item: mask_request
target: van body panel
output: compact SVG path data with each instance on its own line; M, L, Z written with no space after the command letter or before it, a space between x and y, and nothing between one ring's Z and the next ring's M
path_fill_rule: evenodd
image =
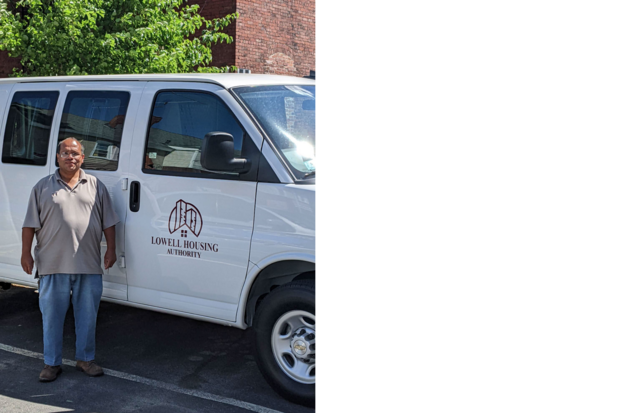
M10 84L6 84L4 85L0 85L0 124L3 124L4 120L4 116L8 105L10 106L9 95L14 85Z
M255 224L250 261L257 265L262 262L274 262L269 257L286 254L292 260L296 259L307 260L315 255L315 185L304 185L259 183L257 191Z
M11 212L11 198L9 198L9 191L6 180L13 179L6 174L3 167L0 171L0 240L4 240L0 244L0 270L4 274L7 270L15 277L21 277L23 273L21 266L18 268L12 268L15 264L11 256L14 251L14 245L18 243L21 251L21 236L17 233ZM9 95L14 85L10 84L0 85L0 124L3 129L5 124L5 114L10 106ZM6 264L2 265L5 262L13 262L10 267L6 268ZM9 277L9 272L5 274Z
M23 270L21 266L10 264L4 264L0 263L0 281L22 285L26 286L35 287L38 285L36 280L33 275L27 275Z
M152 311L184 317L202 321L209 322L241 329L246 329L247 325L236 322L229 322L224 320L211 317L202 316L187 312L172 310L165 308L142 304L129 301L117 300L112 298L104 297L101 300L104 301Z
M185 294L177 294L132 286L130 291L131 301L137 303L148 303L149 306L164 309L169 309L185 313L199 315L210 314L210 318L227 321L234 321L237 307L237 303L226 303L221 301L205 299ZM208 285L208 282L203 283Z
M8 115L13 97L15 93L24 92L58 92L59 96L57 100L51 127L48 145L48 157L45 165L29 165L1 162L0 183L0 196L4 199L0 203L0 236L2 241L0 245L0 262L13 268L6 275L21 281L30 281L34 282L36 269L31 275L25 273L21 267L21 239L22 226L25 216L27 203L33 186L41 179L48 175L51 169L49 152L52 145L53 136L57 136L60 118L58 114L63 101L64 84L42 84L24 83L11 85L11 90L2 111L1 131L3 139L7 128Z
M225 89L241 86L274 85L314 85L315 81L309 79L289 76L275 75L260 75L246 74L242 75L231 73L180 73L178 74L129 74L107 75L65 76L35 77L8 78L0 79L0 85L6 84L27 83L36 83L40 84L47 83L84 82L97 82L117 84L128 81L178 82L188 84L209 83L219 85Z

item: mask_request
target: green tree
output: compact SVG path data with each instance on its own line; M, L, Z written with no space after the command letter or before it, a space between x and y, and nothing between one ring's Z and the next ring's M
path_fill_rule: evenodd
M188 0L21 0L14 3L13 11L8 8L6 0L0 0L0 50L7 50L10 56L21 58L22 70L14 70L13 76L36 76L145 73L222 72L235 67L216 68L208 66L212 60L212 45L219 43L231 43L234 39L221 31L239 16L236 12L219 19L207 20L198 14L198 5L181 7Z

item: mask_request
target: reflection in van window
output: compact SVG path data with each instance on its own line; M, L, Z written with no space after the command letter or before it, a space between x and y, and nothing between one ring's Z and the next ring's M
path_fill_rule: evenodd
M130 97L129 92L106 91L73 91L68 94L64 108L60 127L59 142L69 137L73 137L80 141L84 147L85 158L82 169L117 171L123 127Z
M3 145L2 158L2 163L10 163L36 165L46 165L51 128L59 92L53 91L42 91L40 92L16 92L12 100L8 116Z
M251 111L291 168L292 172L301 179L315 176L315 85L306 85L304 86L272 86L238 87L233 90Z
M225 104L216 97L210 94L197 92L171 91L164 91L157 95L152 115L144 166L144 170L153 170L192 173L190 174L207 172L202 167L200 161L200 151L202 140L207 133L218 131L229 133L234 137L235 155L240 157L243 137L243 131L234 116Z

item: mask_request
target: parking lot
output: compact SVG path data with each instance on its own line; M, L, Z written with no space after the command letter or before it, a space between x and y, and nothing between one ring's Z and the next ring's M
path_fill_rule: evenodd
M71 306L67 315L63 353L63 372L56 381L49 383L38 383L38 375L43 366L42 355L43 351L41 317L38 306L38 296L34 289L15 286L6 291L0 290L0 411L5 412L150 412L163 413L205 411L230 412L313 412L313 409L293 404L283 399L265 382L256 365L252 352L252 332L104 302L100 306L97 331L97 361L107 373L101 378L90 378L73 368L75 347L74 321Z

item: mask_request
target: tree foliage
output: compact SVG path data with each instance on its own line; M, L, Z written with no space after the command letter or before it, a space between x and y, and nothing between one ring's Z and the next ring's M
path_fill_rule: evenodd
M239 16L237 12L219 19L207 20L198 14L198 5L181 7L187 0L21 0L16 2L13 10L9 10L6 0L0 0L0 50L7 50L10 56L21 58L22 70L14 70L13 76L38 76L104 74L151 73L216 72L226 71L235 67L218 68L208 66L212 60L212 46L218 43L231 43L234 39L221 31Z

